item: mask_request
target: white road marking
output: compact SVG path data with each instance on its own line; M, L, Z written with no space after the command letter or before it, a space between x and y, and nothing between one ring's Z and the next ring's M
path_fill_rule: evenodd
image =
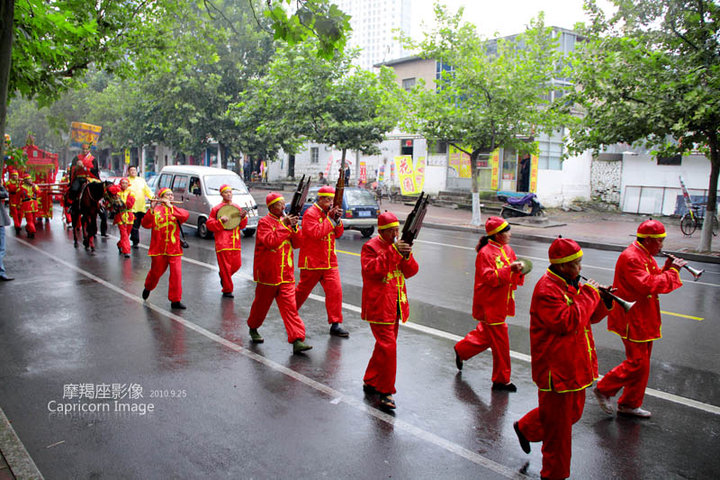
M339 403L343 403L404 431L420 439L461 457L507 478L516 479L527 479L527 476L432 433L389 415L369 406L357 399L347 396L327 385L323 384L269 359L244 348L213 333L188 320L160 307L144 301L141 297L132 294L81 268L57 257L21 239L15 239L27 247L32 249L71 269L105 287L160 314L169 318L188 329L192 330L221 345L259 363L296 380L326 395ZM183 260L215 270L218 268L183 256Z

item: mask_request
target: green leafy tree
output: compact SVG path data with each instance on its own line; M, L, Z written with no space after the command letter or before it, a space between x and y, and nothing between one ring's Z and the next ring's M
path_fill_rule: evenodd
M545 28L541 17L532 23L530 29L514 38L486 40L479 37L473 25L462 22L462 9L452 16L445 7L436 4L435 11L437 28L425 34L424 40L418 43L405 39L408 46L419 49L421 58L437 60L447 67L433 91L420 84L412 91L409 114L405 128L419 133L431 141L445 141L469 155L471 160L473 209L472 224L480 225L480 213L477 160L482 155L488 155L499 147L514 150L519 154L536 153L537 145L531 141L534 134L553 131L564 123L564 115L548 107L545 98L549 98L550 91L559 88L551 82L557 75L560 58L549 28Z
M639 144L652 148L657 155L684 154L696 149L705 153L711 164L707 210L708 219L716 215L718 176L720 172L720 146L718 136L720 121L720 5L714 0L612 0L619 10L609 19L598 9L594 0L588 0L585 7L592 15L592 23L583 33L587 39L574 62L574 79L579 89L571 98L584 109L585 116L571 127L571 151L596 150L618 142ZM699 250L708 252L711 248L712 232L709 221L704 223Z
M46 105L58 98L61 92L77 85L77 79L82 78L90 66L124 76L154 68L164 59L164 51L169 50L174 38L163 31L167 18L176 13L180 3L169 0L122 1L106 0L91 2L83 0L55 0L51 2L40 0L5 0L0 3L0 130L4 131L8 96L20 95L38 99L41 105Z

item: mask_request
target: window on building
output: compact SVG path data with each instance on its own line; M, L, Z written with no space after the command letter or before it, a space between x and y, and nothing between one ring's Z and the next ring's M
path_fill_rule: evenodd
M538 160L538 169L555 170L561 170L562 168L563 143L562 139L562 135L560 131L555 131L551 136L543 135L537 139L540 152Z
M671 156L657 156L657 165L681 166L682 157L681 155L675 155Z
M401 155L408 155L412 156L413 154L413 140L411 139L403 139L399 142L401 142Z
M317 147L311 147L310 152L310 159L312 164L318 164L319 162L319 148Z
M411 77L413 78L407 78L402 80L402 88L407 91L409 91L415 86L416 82L416 77Z
M447 153L448 143L444 141L438 141L434 142L428 142L428 153L433 154L443 154Z

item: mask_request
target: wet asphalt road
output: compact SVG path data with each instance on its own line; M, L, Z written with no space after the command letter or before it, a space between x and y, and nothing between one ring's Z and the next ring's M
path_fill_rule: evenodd
M491 355L486 352L467 362L461 375L454 366L452 344L475 325L470 317L475 235L424 229L414 251L422 269L408 284L413 326L400 330L396 415L382 414L362 399L362 376L374 343L369 328L359 317L361 280L358 254L364 240L354 231L337 243L344 287L345 325L352 335L348 340L328 336L321 289L301 309L313 351L294 357L275 306L261 329L266 343L251 345L245 324L255 288L250 280L254 239L244 239L244 266L235 277L235 300L221 299L213 244L191 235L183 267L184 302L189 310L170 312L166 276L144 305L139 295L150 263L144 248L127 260L117 256L116 239L99 240L95 257L75 248L57 219L31 242L8 231L6 266L17 280L0 285L0 406L45 479L106 478L403 478L539 478L541 459L539 443L528 456L519 449L511 424L537 403L536 390L530 378L527 313L533 285L545 269L546 244L512 241L516 253L532 259L536 266L517 295L517 317L510 319L513 378L520 392L512 394L490 392ZM655 415L649 420L604 417L589 393L584 417L574 428L572 478L715 478L720 469L717 447L720 428L718 325L720 267L708 264L703 278L662 299L664 339L655 343L649 393L644 404ZM602 374L622 359L622 343L600 324L594 328ZM609 283L617 253L585 249L584 274ZM97 398L77 400L80 386ZM58 412L58 404L69 404L69 409L97 410Z

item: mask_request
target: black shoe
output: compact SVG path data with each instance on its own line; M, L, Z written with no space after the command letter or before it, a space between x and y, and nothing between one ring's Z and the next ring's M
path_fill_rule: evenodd
M363 392L367 395L374 395L378 393L378 391L371 385L367 384L363 384Z
M16 235L19 235L21 232L21 228L19 227L15 227L15 231Z
M0 276L0 281L5 281L3 282L15 280L14 279L13 277L4 276Z
M33 233L28 233L27 236L28 239L33 239L35 238L35 234Z
M189 247L190 245L185 241L184 240L179 243L181 243L181 247L184 249L190 248Z
M223 292L222 295L223 297L228 298L234 298L234 296L232 292Z
M117 249L118 247L118 254L121 255L122 255L123 252L122 251L121 247L118 246Z
M331 326L329 334L332 335L346 338L349 337L349 332L343 328L342 327L340 323L333 323Z
M135 249L138 249L139 248L139 244L135 243L130 246Z
M502 391L515 392L517 391L517 387L512 383L505 384L497 382L493 382L492 389L494 391Z
M456 366L459 371L462 371L463 367L463 361L460 357L456 349L454 347L455 355L455 362Z
M174 309L179 309L183 310L187 308L182 302L178 301L176 302L171 302L171 308Z
M142 296L143 300L147 300L150 294L150 290L144 288L142 294Z
M519 422L515 421L513 425L514 430L517 436L522 450L528 455L531 451L531 447L530 443L527 439L522 433L519 428Z
M124 254L125 259L126 258L130 258L132 256L129 254Z
M382 410L394 410L396 407L394 400L390 394L381 394L378 400L378 407Z

